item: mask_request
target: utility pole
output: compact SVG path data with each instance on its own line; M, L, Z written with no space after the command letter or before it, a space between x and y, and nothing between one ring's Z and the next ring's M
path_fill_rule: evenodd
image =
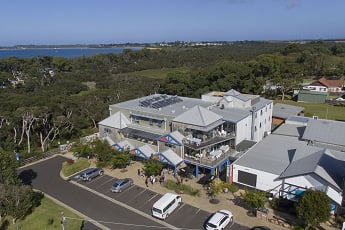
M62 219L61 222L62 230L66 230L65 226L66 224L66 217L64 216L64 212L61 212Z

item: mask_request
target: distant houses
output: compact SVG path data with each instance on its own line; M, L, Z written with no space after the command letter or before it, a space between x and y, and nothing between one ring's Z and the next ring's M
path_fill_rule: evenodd
M303 89L311 91L324 92L344 92L344 81L343 79L335 80L331 80L324 78L326 77L321 77L321 78L315 81L310 84L303 87Z

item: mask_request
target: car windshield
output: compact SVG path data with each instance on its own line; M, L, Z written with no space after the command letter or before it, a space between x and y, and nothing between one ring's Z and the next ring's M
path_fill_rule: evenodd
M152 209L154 212L161 213L163 212L159 209L155 208Z
M116 183L112 185L114 186L112 187L118 187L120 185Z
M207 227L208 226L212 228L217 228L217 226L211 223L207 223Z

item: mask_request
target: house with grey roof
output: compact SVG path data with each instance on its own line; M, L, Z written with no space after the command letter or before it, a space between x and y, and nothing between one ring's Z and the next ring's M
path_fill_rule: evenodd
M341 129L345 124L334 121L323 121L302 117L291 117L273 133L252 147L231 165L232 171L232 176L231 181L240 184L268 192L277 197L283 197L293 200L298 200L306 189L314 189L323 191L327 194L334 204L342 206L345 174L345 156L344 151L339 151L339 145L337 137L333 139L330 131L335 125L339 125ZM329 135L323 134L318 135L314 132L320 132L324 131ZM339 138L343 138L342 133Z
M258 142L270 133L273 105L272 101L253 95L242 94L234 89L227 92L212 92L202 95L201 99L181 97L175 95L155 94L115 104L109 106L110 116L99 123L99 134L101 138L110 137L116 143L126 139L136 148L146 144L150 145L160 153L163 153L169 149L191 166L196 168L196 177L200 168L209 169L211 173L220 172L230 163L229 157L234 153L236 145L247 140Z

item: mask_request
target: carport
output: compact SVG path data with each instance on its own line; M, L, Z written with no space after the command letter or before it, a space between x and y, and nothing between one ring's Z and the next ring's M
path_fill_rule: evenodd
M155 154L157 153L148 145L143 145L143 146L136 148L132 149L130 152L130 154L132 154L138 157L146 159L149 159Z
M183 161L183 159L172 150L171 149L167 149L166 151L158 153L156 156L158 157L158 159L160 162L169 164L169 165L174 167L174 177L176 177L177 171L177 166L179 166Z

